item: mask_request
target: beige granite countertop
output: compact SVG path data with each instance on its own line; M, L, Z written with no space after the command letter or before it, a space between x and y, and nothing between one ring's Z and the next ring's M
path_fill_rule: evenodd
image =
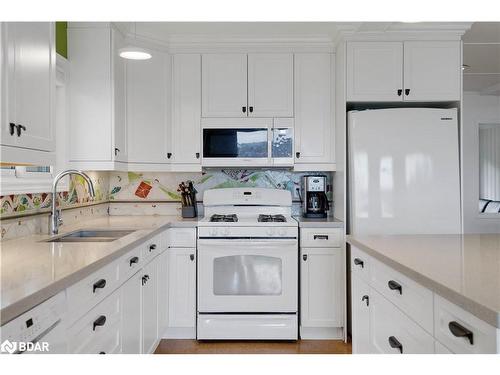
M500 328L500 234L468 234L464 235L408 235L386 236L348 236L347 242L364 251L369 255L393 268L446 299L468 311L479 318L495 327Z
M299 227L320 228L344 228L344 222L334 217L330 216L323 218L306 218L302 216L293 216L294 219L298 221Z
M47 235L34 235L21 238L2 241L0 252L0 320L2 325L82 279L103 266L116 259L154 235L169 227L195 227L199 219L183 219L177 216L107 216L83 221L77 225L65 226L60 227L60 234L70 232L79 229L138 229L134 232L111 242L91 242L53 243L43 242L51 237Z

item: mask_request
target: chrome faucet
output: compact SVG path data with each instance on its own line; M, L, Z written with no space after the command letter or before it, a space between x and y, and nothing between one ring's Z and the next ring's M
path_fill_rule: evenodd
M56 208L57 192L57 184L61 178L67 175L73 174L80 175L87 182L89 189L89 193L91 198L95 198L95 192L93 184L89 176L83 172L78 170L66 170L61 172L57 175L54 178L52 186L52 193L51 216L51 234L54 235L58 234L58 230L59 226L63 223L61 216L61 210Z

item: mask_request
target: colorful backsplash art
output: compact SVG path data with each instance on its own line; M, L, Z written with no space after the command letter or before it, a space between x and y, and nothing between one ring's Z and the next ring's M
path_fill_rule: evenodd
M204 190L211 189L237 187L257 187L283 189L289 190L297 200L295 192L300 185L300 180L303 175L312 173L300 173L283 170L268 170L224 169L222 170L207 170L201 173L162 173L146 172L142 173L130 172L111 172L109 177L110 189L110 200L121 201L139 201L143 200L164 201L180 201L180 197L177 191L177 187L181 181L192 180L198 193L197 199L201 202ZM328 184L332 185L332 173L321 173L327 176ZM330 200L333 194L329 191Z
M88 172L95 185L96 191L96 202L119 201L180 201L180 196L176 190L181 181L192 180L198 193L197 197L198 201L202 200L204 191L208 189L239 187L257 187L283 189L289 190L296 201L300 198L296 195L296 188L300 187L300 178L306 174L314 174L314 172L301 173L284 170L211 169L200 173L144 172ZM51 205L52 193L28 193L16 195L0 196L0 217L5 218L21 215L48 211ZM59 202L63 208L75 207L89 202L89 197L86 185L80 176L72 176L69 191L59 193ZM327 176L327 180L330 187L328 194L329 199L333 199L331 189L333 173L319 173Z
M0 196L0 216L3 217L41 212L49 210L52 202L52 193L46 192L42 193L28 193L24 194ZM82 177L75 175L70 178L69 191L58 192L58 202L60 206L64 208L73 207L84 204L89 203L90 198L86 184ZM109 200L109 172L88 172L89 176L92 180L94 184L96 195L94 202L105 202Z

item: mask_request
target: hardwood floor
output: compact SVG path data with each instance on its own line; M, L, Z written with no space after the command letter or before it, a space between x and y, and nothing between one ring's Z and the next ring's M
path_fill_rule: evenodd
M350 342L346 343L340 340L314 340L284 341L207 341L185 340L177 340L163 339L159 344L154 354L351 354L352 350Z

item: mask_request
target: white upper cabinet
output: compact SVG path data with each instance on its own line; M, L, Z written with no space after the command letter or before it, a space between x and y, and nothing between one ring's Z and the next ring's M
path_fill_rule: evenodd
M247 54L204 54L202 57L202 117L247 117Z
M170 56L164 53L152 51L152 58L148 60L126 60L126 116L128 136L128 163L168 163L167 153L170 152L169 102L168 89L170 70Z
M248 55L248 117L293 117L293 54L272 54L257 53Z
M415 42L404 42L404 84L405 88L404 97L404 101L435 101L460 100L461 92L461 47L459 41L439 41L427 42L415 41Z
M2 134L1 144L27 149L46 151L55 151L54 116L55 68L55 44L54 23L44 22L11 22L2 24L2 98ZM19 162L20 160L5 160L1 161Z
M403 80L403 44L400 42L352 42L347 44L347 101L400 101L402 98Z
M118 54L118 49L123 46L124 42L120 34L108 24L92 27L70 26L68 30L68 53L70 57L69 72L69 92L70 162L85 162L81 165L96 169L107 169L112 168L112 162L126 160L127 148L127 139L125 119L125 86L123 82L125 78L124 61Z
M408 101L453 101L460 100L461 74L461 47L459 41L407 41L403 42L348 42L347 47L347 101L387 102Z
M172 164L188 164L197 165L201 168L200 155L201 149L200 145L201 139L200 131L201 105L201 56L198 54L176 54L173 58L173 78L172 135Z
M334 55L327 53L300 53L295 55L295 87L294 91L295 109L295 169L312 167L317 168L321 170L331 170L334 166L334 125L333 106L334 100L333 96L334 88L333 80L334 64Z

